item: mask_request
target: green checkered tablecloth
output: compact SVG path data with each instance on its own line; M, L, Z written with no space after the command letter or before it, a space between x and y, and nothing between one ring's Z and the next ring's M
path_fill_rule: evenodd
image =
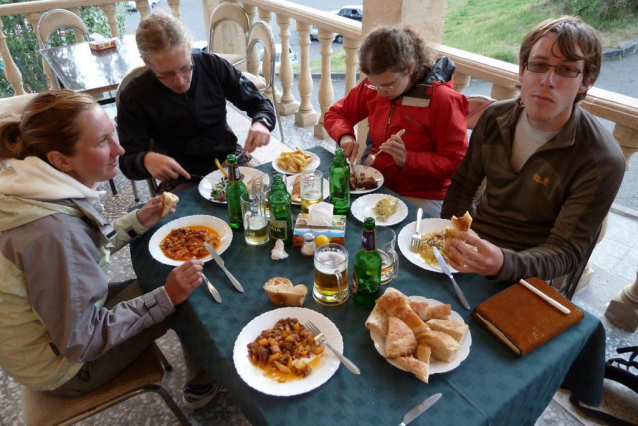
M342 365L328 382L309 393L290 397L276 397L263 394L249 387L237 373L233 359L233 346L242 328L255 317L275 308L261 287L273 276L286 276L296 284L305 283L311 288L313 280L312 258L301 255L299 248L288 249L289 258L279 261L270 260L271 242L265 247L251 247L246 244L242 233L235 232L231 246L222 255L228 267L245 287L245 294L237 292L214 261L206 263L204 271L222 295L223 304L214 303L204 284L196 289L186 302L177 307L173 327L190 353L226 387L248 419L255 425L266 424L398 424L404 413L432 394L441 392L443 397L412 424L502 424L513 425L534 424L562 383L589 405L598 405L601 401L604 364L605 332L599 320L587 313L581 322L523 358L518 358L472 318L459 303L449 280L445 275L421 269L400 256L401 268L398 276L390 285L408 295L421 295L450 304L470 326L472 344L468 358L452 371L431 376L428 385L391 365L377 353L364 323L370 310L354 303L352 298L338 307L326 307L315 302L309 293L304 306L319 312L331 319L339 329L344 341L344 353L361 368L361 376L355 376ZM227 220L226 205L208 202L194 188L181 192L177 213L168 216L131 245L133 266L145 291L163 285L172 268L153 259L148 251L148 242L155 230L178 217L199 214L208 214ZM509 284L489 281L478 275L457 273L457 281L473 307ZM346 247L351 254L349 269L350 279L352 274L352 258L360 243L362 224L350 214L346 232ZM320 169L327 173L332 154L321 148L314 148L321 159ZM398 233L404 225L414 220L416 208L408 203L408 219L392 228ZM273 173L269 163L260 167L264 172ZM293 206L293 215L299 214L299 207ZM391 193L385 187L378 192Z

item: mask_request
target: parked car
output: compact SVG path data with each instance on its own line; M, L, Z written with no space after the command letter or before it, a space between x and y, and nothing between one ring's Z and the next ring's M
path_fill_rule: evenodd
M135 1L127 1L123 2L126 11L130 13L136 12L137 10L137 6ZM159 4L160 0L148 0L151 7L153 8L158 4Z
M363 5L347 5L338 10L334 10L330 12L351 19L356 20L361 22L363 17ZM313 26L310 33L310 40L313 41L318 40L318 27ZM336 34L335 37L334 42L343 43L343 36L340 34Z

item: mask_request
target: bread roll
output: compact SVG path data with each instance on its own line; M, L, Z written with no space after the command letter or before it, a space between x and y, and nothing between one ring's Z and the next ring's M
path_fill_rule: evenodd
M179 197L172 193L168 192L163 192L161 196L161 199L163 204L162 217L166 216L170 212L172 208L176 206L179 200Z
M439 360L446 362L451 362L456 356L460 346L458 342L449 335L439 331L427 331L429 332L420 333L417 337L418 343L430 346L431 350L431 356Z
M382 337L386 337L388 333L388 314L380 305L376 305L372 311L367 319L365 323L366 328L382 336Z
M274 277L266 282L263 287L273 303L279 306L303 306L304 301L308 291L307 285L300 284L293 287L292 283L289 279L282 277Z
M472 218L468 211L465 215L460 218L453 216L451 219L451 225L446 228L445 231L443 251L447 256L447 252L451 244L453 239L460 239L460 232L468 232L470 228L472 222Z
M403 368L408 371L412 373L420 380L428 384L429 374L429 365L411 356L408 357L399 357L394 360Z
M431 319L426 323L432 330L437 331L443 332L453 337L460 345L465 337L469 328L467 324L457 321L446 320L438 319Z
M388 332L385 346L386 358L390 359L394 359L401 356L405 356L413 354L416 348L417 344L414 334L406 324L400 320L394 317L389 317L388 322Z

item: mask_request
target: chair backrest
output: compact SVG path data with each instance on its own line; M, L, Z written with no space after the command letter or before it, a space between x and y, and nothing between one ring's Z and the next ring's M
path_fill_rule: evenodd
M467 97L469 104L469 111L466 116L467 126L468 129L473 129L477 123L485 109L490 105L496 101L495 99L480 95L471 95Z
M261 21L256 21L251 27L249 33L247 52L247 57L250 58L252 51L257 44L261 44L264 50L262 68L269 65L270 75L264 71L264 74L270 78L266 83L266 87L259 87L260 91L265 91L274 86L276 56L276 50L273 36L270 27L265 23ZM266 64L266 59L268 59L270 63Z
M61 28L71 28L81 33L87 42L90 40L89 28L87 27L79 16L65 9L53 9L44 13L40 18L37 25L36 33L39 46L44 49L50 47L48 40L52 33Z
M213 11L209 20L210 26L208 45L209 52L213 52L227 60L234 66L236 66L246 61L246 57L244 49L247 45L248 41L248 35L250 26L248 17L243 8L236 3L224 2L218 5ZM226 22L231 22L237 26L243 35L244 43L241 47L241 53L220 53L214 52L214 37L215 31L220 30L221 25Z
M119 98L120 100L121 93L128 84L131 81L147 69L146 65L142 65L133 69L126 74L119 84L117 88L115 97L116 107L119 103Z

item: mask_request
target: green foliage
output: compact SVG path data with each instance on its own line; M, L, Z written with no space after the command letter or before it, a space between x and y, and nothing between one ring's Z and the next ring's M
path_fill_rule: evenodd
M38 46L35 32L26 19L26 15L20 14L16 15L3 16L2 21L8 47L13 59L22 75L25 92L39 92L49 89L49 83L42 67L42 59L38 52ZM97 6L86 6L80 8L80 16L89 29L89 33L98 33L110 38L110 28L108 24L106 14ZM55 46L67 44L76 42L72 32L59 31L50 38L50 45ZM4 62L1 62L0 85L0 97L9 97L14 95L13 91L4 73ZM118 30L122 35L125 31L124 22L124 10L118 5L116 15ZM29 1L27 0L0 0L0 4L5 4Z
M638 0L550 0L566 13L579 16L587 21L598 21L602 20L611 21L633 15L634 17L638 12Z

